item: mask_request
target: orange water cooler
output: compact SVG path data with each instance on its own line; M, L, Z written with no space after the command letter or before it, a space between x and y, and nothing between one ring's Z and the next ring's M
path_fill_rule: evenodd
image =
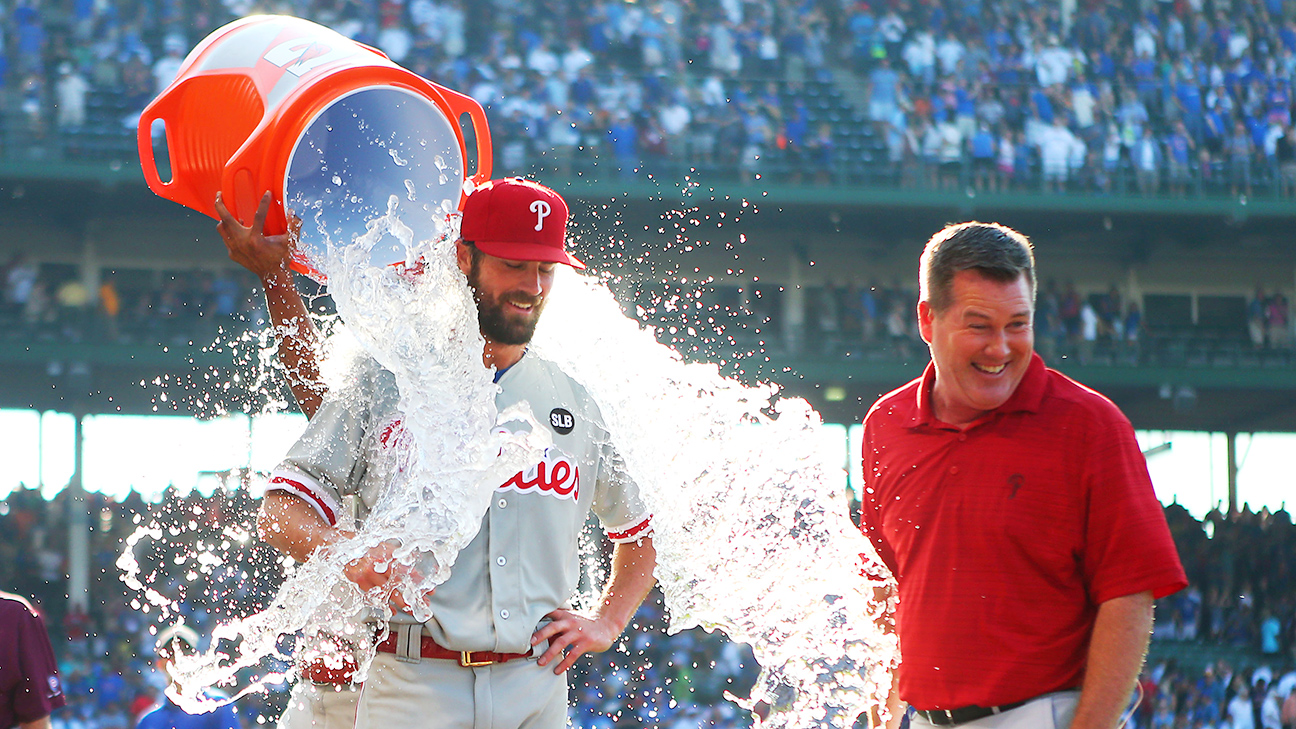
M146 181L156 194L213 217L217 190L236 217L249 224L264 191L271 190L273 201L266 225L268 234L286 230L285 207L304 220L294 269L319 277L307 261L328 241L345 245L365 231L367 222L387 213L392 195L397 199L396 213L419 241L433 236L448 213L461 205L466 179L477 185L491 177L491 144L484 111L472 98L425 80L392 62L380 52L312 22L286 16L256 16L233 22L209 34L186 58L175 81L144 110L138 129L139 152ZM389 236L375 244L370 260L377 266L405 261L405 249ZM163 126L172 179L161 180L154 157L153 130L159 120ZM465 169L467 151L460 122L474 131L476 164L471 174Z

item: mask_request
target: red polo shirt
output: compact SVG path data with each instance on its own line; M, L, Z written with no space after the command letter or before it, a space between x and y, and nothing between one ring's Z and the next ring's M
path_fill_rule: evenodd
M964 431L935 419L931 398L935 372L930 364L922 377L878 400L864 423L862 528L899 581L898 621L902 658L899 676L900 697L918 709L952 709L969 705L996 706L1080 685L1097 605L1110 599L1149 590L1158 598L1183 588L1187 582L1130 423L1110 400L1047 367L1036 354L1016 391L1003 406Z

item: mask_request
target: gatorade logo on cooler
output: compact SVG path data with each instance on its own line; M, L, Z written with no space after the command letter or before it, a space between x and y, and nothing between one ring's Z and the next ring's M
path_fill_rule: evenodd
M302 76L314 69L327 63L347 57L355 52L355 47L334 47L329 44L310 37L304 37L286 41L269 49L263 56L264 60L298 77Z

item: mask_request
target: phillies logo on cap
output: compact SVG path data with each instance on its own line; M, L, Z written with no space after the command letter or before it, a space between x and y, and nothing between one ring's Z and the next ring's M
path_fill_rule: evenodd
M535 228L537 232L542 231L543 227L544 218L548 217L551 213L551 207L549 203L543 200L536 200L531 203L530 207L530 211L537 214L537 222Z
M550 188L522 178L508 178L488 182L476 188L467 196L462 209L460 234L462 241L472 244L486 254L507 260L563 263L583 270L584 264L566 251L566 229L569 210L563 198Z

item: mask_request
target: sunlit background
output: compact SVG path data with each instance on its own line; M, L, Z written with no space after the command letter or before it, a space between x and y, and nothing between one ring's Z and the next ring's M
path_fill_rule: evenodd
M156 502L169 487L184 495L195 489L206 497L223 483L222 474L235 471L269 472L305 428L305 418L297 414L237 415L205 420L172 416L91 415L84 418L84 489L120 500L135 489L145 501ZM1164 504L1178 503L1199 519L1222 503L1227 510L1228 484L1227 440L1223 433L1160 431L1137 431L1140 447L1144 450L1157 495ZM47 500L66 487L74 471L74 422L71 414L25 410L0 410L0 442L5 443L5 469L0 475L0 499L19 488L39 488ZM1296 434L1257 433L1238 435L1238 504L1248 504L1252 511L1283 509L1294 493L1290 457L1296 450ZM823 449L829 463L840 463L839 483L850 490L860 483L861 425L823 425ZM250 486L259 497L261 484L254 478Z

